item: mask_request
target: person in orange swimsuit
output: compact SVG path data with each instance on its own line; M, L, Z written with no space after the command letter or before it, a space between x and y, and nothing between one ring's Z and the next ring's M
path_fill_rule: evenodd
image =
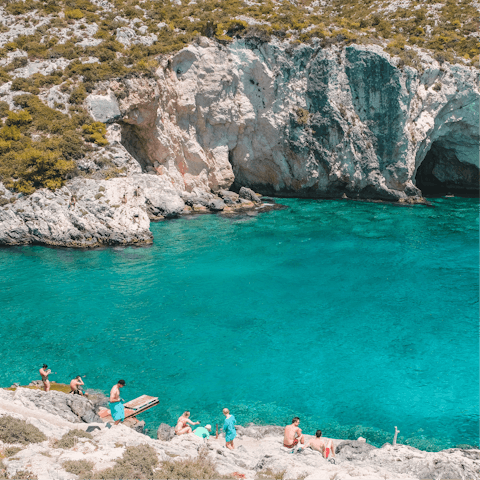
M197 425L201 423L199 422L193 422L189 419L190 415L190 411L185 411L178 419L177 424L175 428L175 434L178 435L187 434L192 432L192 428L187 424L193 425Z
M284 447L293 449L299 442L303 445L305 441L302 431L298 426L300 422L299 416L292 419L292 424L285 427L284 438Z

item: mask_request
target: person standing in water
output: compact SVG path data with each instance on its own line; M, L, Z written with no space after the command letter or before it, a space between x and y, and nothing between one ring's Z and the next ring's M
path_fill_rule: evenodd
M50 384L48 376L52 373L47 364L43 364L43 366L39 371L44 387L45 392L48 392L50 389Z
M226 417L223 429L225 433L226 447L232 450L236 447L234 447L233 441L237 434L235 428L236 420L234 416L230 414L229 409L223 408L223 413Z
M121 421L123 422L125 416L124 407L121 402L120 393L120 389L126 386L125 380L119 380L116 385L113 386L110 393L110 409L112 417L114 421L114 425L118 425Z
M190 411L186 411L178 418L176 427L175 428L175 434L178 435L187 434L192 432L192 428L187 424L193 425L197 425L201 423L199 422L193 422L189 419L190 415Z

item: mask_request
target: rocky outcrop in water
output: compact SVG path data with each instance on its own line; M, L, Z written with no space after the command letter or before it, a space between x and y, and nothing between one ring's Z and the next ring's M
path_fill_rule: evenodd
M102 112L101 121L120 121L122 143L144 168L167 178L178 191L200 189L207 191L247 186L270 195L305 197L351 197L394 201L417 197L436 188L472 193L478 190L479 140L478 125L478 73L474 68L440 63L419 50L423 72L401 64L400 58L393 58L378 45L323 48L319 45L293 45L276 41L267 43L255 38L242 39L223 47L203 37L199 42L164 60L157 70L155 79L133 79L109 83L109 95L90 97L91 114L96 115L95 102L111 102L112 106L104 110L118 112L108 118Z

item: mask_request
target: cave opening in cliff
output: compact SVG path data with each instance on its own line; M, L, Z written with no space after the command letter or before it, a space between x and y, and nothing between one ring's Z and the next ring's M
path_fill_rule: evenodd
M415 184L422 192L423 196L440 196L449 194L470 197L478 197L479 193L479 170L478 166L472 164L459 161L454 149L445 147L441 142L434 142L431 148L418 168L415 177Z

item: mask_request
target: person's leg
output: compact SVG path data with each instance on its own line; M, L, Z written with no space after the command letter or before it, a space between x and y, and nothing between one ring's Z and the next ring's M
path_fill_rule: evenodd
M233 450L234 448L233 443L233 439L232 441L226 442L226 448Z
M181 435L189 433L192 431L190 427L184 427L176 432L176 436Z
M299 439L302 445L303 444L305 443L305 438L303 434L302 434Z
M115 420L114 425L118 425L122 420L120 419L116 421Z
M45 387L45 391L48 392L50 389L50 383L48 380L44 382Z

